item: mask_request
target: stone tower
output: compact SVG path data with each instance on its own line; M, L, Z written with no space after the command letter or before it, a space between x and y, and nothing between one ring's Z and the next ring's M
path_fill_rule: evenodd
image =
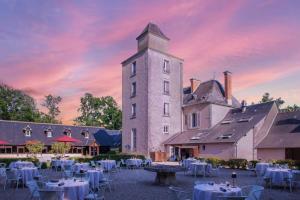
M123 113L122 120L123 124L122 133L122 152L132 152L142 154L148 156L150 152L162 151L166 151L163 146L162 143L172 135L181 131L182 127L182 115L181 111L182 101L182 70L183 60L168 53L168 46L170 39L161 31L157 25L149 23L137 38L137 52L126 60L122 62L122 109Z

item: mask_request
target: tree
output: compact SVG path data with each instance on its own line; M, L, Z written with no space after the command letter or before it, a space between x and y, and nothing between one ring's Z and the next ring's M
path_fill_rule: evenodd
M88 126L102 126L108 129L117 129L115 130L121 129L122 121L122 113L113 97L109 96L101 97L95 97L91 94L90 93L86 93L84 97L81 97L81 101L80 108L77 110L82 114L74 120L77 124Z
M287 112L291 112L296 111L300 109L300 106L299 106L295 104L292 106L288 105L284 110L289 111Z
M0 119L7 120L28 121L38 121L40 118L40 113L37 108L34 99L28 95L23 92L19 90L14 89L4 84L0 84Z
M63 99L59 96L54 96L50 94L46 96L45 97L44 101L41 105L48 109L48 113L45 115L43 115L43 119L46 121L49 121L49 123L59 123L59 120L57 120L58 115L62 112L59 109L59 104L62 100Z
M27 141L25 145L26 148L31 155L32 153L35 158L37 154L42 153L43 147L44 149L44 145L41 141L35 140L30 140L32 141Z
M51 152L55 154L59 154L64 155L65 153L70 151L71 147L72 146L68 143L66 143L56 142L52 144L51 147Z
M275 101L278 107L279 107L285 103L285 101L281 99L281 97L278 98L274 100L274 98L269 96L271 95L267 92L265 93L264 93L260 102L261 103L269 102L271 101Z

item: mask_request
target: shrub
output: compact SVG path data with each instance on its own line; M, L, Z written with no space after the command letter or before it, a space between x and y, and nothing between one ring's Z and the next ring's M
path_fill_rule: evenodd
M256 160L251 160L250 162L249 160L249 165L250 163L252 167L255 168L257 163L260 161Z
M211 158L207 158L206 161L208 163L212 164L213 168L214 167L221 165L223 165L221 164L225 162L224 161L218 158L212 157Z
M273 164L277 164L282 165L288 164L289 168L291 168L295 166L296 166L296 162L297 161L288 159L286 160L277 160L273 161Z
M31 158L2 158L0 159L0 163L6 163L7 167L8 167L11 162L15 162L20 160L21 161L25 161L34 162L32 163L37 164L39 162L37 158L33 158L29 157Z
M47 163L46 162L42 162L41 169L47 169L48 167Z
M247 167L247 165L248 163L246 159L231 159L227 161L227 164L230 168L235 169L246 169Z

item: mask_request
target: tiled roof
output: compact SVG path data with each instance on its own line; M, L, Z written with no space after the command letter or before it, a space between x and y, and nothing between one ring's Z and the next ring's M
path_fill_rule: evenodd
M160 29L157 25L152 23L148 23L148 24L144 29L140 35L136 38L137 40L143 36L148 33L151 33L155 35L164 39L169 40L169 39Z
M71 136L76 139L80 140L82 142L74 144L77 146L87 146L91 144L95 139L93 134L97 135L97 138L101 138L101 140L96 142L103 146L103 144L108 144L112 143L113 137L108 133L107 133L105 129L100 127L80 126L73 126L58 124L36 123L29 122L9 121L4 120L0 120L0 140L6 140L9 144L14 145L25 145L26 141L33 140L37 140L41 141L46 145L51 145L57 137L65 135L64 131L71 131ZM24 129L28 126L31 130L31 136L29 137L25 136ZM51 128L52 137L47 137L46 130ZM89 132L89 138L84 138L84 132Z
M223 86L216 80L210 80L200 84L194 93L188 93L189 90L186 89L183 91L185 95L184 96L183 103L184 105L188 105L198 103L215 103L224 105L228 105L225 98L225 94ZM233 107L240 107L240 103L238 101L235 97L232 97L232 101Z
M194 144L198 143L202 144L209 143L232 143L236 142L244 136L270 112L272 106L276 106L274 102L270 102L266 103L258 104L247 106L245 111L242 112L241 108L235 108L230 110L221 122L209 129L201 130L188 130L177 134L166 141L165 144Z
M258 144L257 148L296 148L294 147L300 148L300 111L293 111L295 112L290 112L278 113L270 130L267 136L263 139L261 143Z

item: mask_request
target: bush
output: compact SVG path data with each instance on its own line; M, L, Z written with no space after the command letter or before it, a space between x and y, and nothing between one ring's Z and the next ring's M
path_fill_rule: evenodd
M230 168L235 169L246 169L247 167L248 161L245 159L231 159L227 161L227 164Z
M206 161L208 163L212 164L213 167L216 167L223 164L224 162L224 160L218 158L212 157L211 158L207 158Z
M108 151L107 154L113 155L111 154L115 155L118 153L115 151Z
M21 161L25 161L34 162L32 163L37 164L39 162L37 158L1 158L0 161L0 163L5 163L7 166L8 167L11 162L15 162L20 160Z
M41 169L47 169L48 168L48 164L46 162L42 162Z
M298 161L292 160L286 159L288 160L277 160L273 161L273 164L277 164L282 165L288 164L289 168L295 167L297 162Z
M256 160L251 160L250 162L249 160L249 164L251 164L252 168L255 168L257 163L260 161Z
M122 154L100 154L100 155L93 157L92 160L98 160L109 159L119 161L122 159L126 160L127 159L131 159L129 158L135 157L143 160L146 158L142 155L138 155Z

